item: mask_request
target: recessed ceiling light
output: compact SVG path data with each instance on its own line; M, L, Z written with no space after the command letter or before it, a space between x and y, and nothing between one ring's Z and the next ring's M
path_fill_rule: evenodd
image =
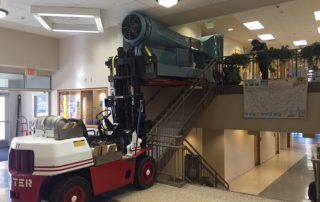
M226 29L229 31L233 31L235 29L231 28Z
M159 5L163 6L167 8L169 8L177 4L180 0L156 0L159 4Z
M245 26L250 30L257 30L262 29L265 27L258 21L254 21L250 22L243 23L244 27Z
M293 41L293 44L296 46L303 46L307 45L307 41L305 40L300 40L296 41Z
M265 34L261 35L258 35L259 38L264 41L273 40L275 39L273 35L271 34Z
M320 19L320 11L315 11L314 13L316 21L319 21Z
M34 16L44 28L54 31L69 32L81 32L100 33L104 32L101 16L100 9L84 8L60 7L55 7L35 6L31 6L31 12ZM92 19L92 24L75 24L53 23L50 19L51 17L70 18L87 18Z
M7 10L0 8L0 19L6 17L7 16L9 12Z

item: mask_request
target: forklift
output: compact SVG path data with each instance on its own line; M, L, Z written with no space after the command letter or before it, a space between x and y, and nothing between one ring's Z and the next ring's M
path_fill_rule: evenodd
M111 58L105 63L115 74L108 79L114 84L114 92L104 100L106 109L96 116L98 123L98 129L97 134L90 134L81 120L67 119L57 116L40 117L34 121L33 132L32 136L15 137L12 141L9 153L9 171L11 175L11 182L10 197L12 202L38 202L43 200L51 202L90 202L93 197L110 192L124 186L132 184L141 189L146 189L152 186L157 176L157 167L153 158L147 154L151 149L146 146L146 134L150 128L150 122L146 121L143 96L140 90L139 66L143 65L146 61L144 57L133 57L132 49L126 51L119 47L116 64Z

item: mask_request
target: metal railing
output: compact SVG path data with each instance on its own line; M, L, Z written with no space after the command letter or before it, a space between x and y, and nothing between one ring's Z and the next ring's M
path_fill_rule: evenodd
M161 156L163 160L160 165L157 165L162 167L158 180L161 182L173 185L178 187L182 186L187 182L194 184L198 184L216 188L222 188L229 191L229 184L225 180L195 148L185 139L183 145L174 145L162 143L163 144L154 144L152 149L149 154L155 158L159 158L160 153L156 150L166 150L166 154L170 155ZM174 138L176 138L180 141L182 137L178 136Z
M211 79L214 69L218 63L216 59L213 59L208 65L198 76L170 106L162 115L148 134L147 144L153 148L150 153L154 158L157 161L161 176L167 182L172 182L172 184L179 186L188 181L193 181L188 174L190 169L187 164L190 161L186 161L187 156L194 155L198 156L200 154L192 147L184 145L186 135L188 134L193 127L193 124L205 109L205 108L212 100L215 95L216 83L214 82L206 82ZM228 190L228 185L221 176L217 174L217 173L207 161L204 161L202 155L197 162L201 169L201 175L203 180L210 180L205 184L209 185L212 180L214 187L219 182Z
M195 180L195 179L191 180L192 182L197 182L204 185L209 186L216 187L220 184L222 185L224 189L229 190L229 185L227 181L223 178L199 152L194 148L190 142L185 139L184 142L185 148L188 152L189 153L185 154L190 156L187 159L187 156L186 156L186 160L190 158L186 163L186 168L188 168L186 171L186 178L190 179L196 177L196 181ZM195 169L199 169L198 175L194 176L194 173L198 173L196 172L192 172L194 171L189 169L192 168L195 167Z
M320 82L320 59L316 57L312 62L312 66L308 60L302 57L298 49L294 50L290 50L292 51L292 57L285 59L270 59L269 74L269 79L286 79L298 77L302 77L307 78L309 82ZM249 57L249 62L246 66L240 65L236 65L239 69L239 81L250 80L260 80L261 76L259 68L259 63L256 57L251 55L245 54L239 54L245 57ZM223 71L228 68L228 64L226 64L224 59L229 56L224 56L226 57L221 58L219 64L217 64L217 68L215 68L214 73L216 81L220 84L231 84L226 81L226 71Z

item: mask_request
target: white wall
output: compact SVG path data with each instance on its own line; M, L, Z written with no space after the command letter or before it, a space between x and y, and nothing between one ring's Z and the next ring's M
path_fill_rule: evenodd
M243 52L243 48L242 44L232 39L225 36L224 37L224 56L228 56L234 54L236 50L241 52L242 54Z
M10 143L12 138L15 137L16 133L17 111L17 106L18 92L17 92L14 91L9 93L9 115L9 137L10 135L9 141L9 145Z
M0 28L0 41L1 47L6 47L1 49L0 50L0 64L5 66L24 67L31 67L39 69L52 70L57 70L59 66L59 43L58 39L25 32L18 31L4 28Z
M224 139L224 130L203 129L203 155L204 157L218 173L222 176L224 176L225 172L224 153L225 144Z
M196 38L201 37L201 25L196 23L191 23L189 24L185 24L171 27L169 28L185 36Z
M260 139L261 137L260 146L260 159L261 163L263 163L276 155L275 152L275 137L274 132L266 131L260 131Z
M287 132L280 132L280 149L287 149L288 148L287 139Z
M203 132L202 128L193 128L189 134L188 134L186 139L187 139L194 148L202 155L203 155Z
M57 89L75 89L86 88L109 87L109 84L107 78L109 75L109 71L105 65L105 61L107 61L109 57L117 54L117 48L122 45L122 36L119 27L115 27L108 29L102 34L84 34L66 38L60 40L60 46L59 50L60 58L60 69L52 76L52 86L53 90L52 97L52 114L57 115Z
M243 174L251 169L255 167L254 160L254 135L248 135L248 132L244 130L224 130L224 139L225 145L224 149L225 165L225 178L228 182Z

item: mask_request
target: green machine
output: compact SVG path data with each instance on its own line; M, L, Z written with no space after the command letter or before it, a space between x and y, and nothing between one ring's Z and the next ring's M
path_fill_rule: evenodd
M165 78L188 79L198 77L202 69L204 69L211 60L216 57L222 58L223 54L223 36L219 34L207 36L199 38L193 38L184 36L165 27L151 18L143 14L134 12L125 17L122 23L122 33L124 41L128 43L130 47L134 49L134 55L137 57L147 55L153 59L152 64L146 65L141 76L144 80L149 79L160 79ZM208 80L214 80L212 78Z

